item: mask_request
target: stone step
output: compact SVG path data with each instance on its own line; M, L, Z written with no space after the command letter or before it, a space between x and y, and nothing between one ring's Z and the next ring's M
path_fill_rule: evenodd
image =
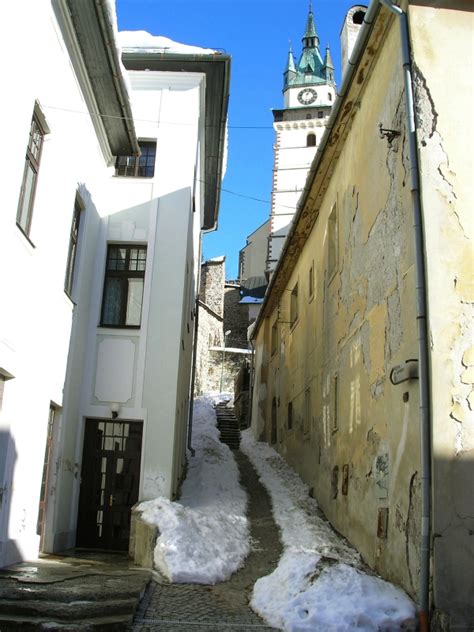
M15 632L19 630L23 632L38 631L48 631L74 632L103 631L120 632L131 629L133 619L133 615L113 616L103 616L92 619L73 619L66 621L62 621L51 618L39 618L34 616L20 615L0 615L0 628L1 632Z
M2 599L0 602L0 614L4 616L9 615L27 616L40 618L51 618L62 621L78 621L106 616L126 615L134 612L137 602L133 597L128 599L110 599L98 601L88 601L82 600L67 602L57 602L34 599L14 600Z

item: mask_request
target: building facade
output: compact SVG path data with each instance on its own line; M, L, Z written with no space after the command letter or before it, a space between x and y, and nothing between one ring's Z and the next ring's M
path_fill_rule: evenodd
M202 229L215 229L223 162L230 58L206 49L168 48L166 55L158 40L140 41L129 34L122 60L116 48L117 36L111 7L57 0L36 2L26 27L41 44L33 60L26 49L18 53L15 74L21 69L33 79L22 84L13 103L3 103L14 155L9 158L8 173L12 173L5 191L7 213L2 213L1 254L5 270L11 261L17 261L17 275L4 279L0 334L2 401L1 421L2 493L0 533L2 565L36 556L39 551L60 551L77 545L97 548L128 549L130 507L139 500L174 495L184 472ZM11 21L24 24L20 7L10 7ZM13 44L7 33L1 42L7 52Z
M473 8L454 2L430 3L413 1L398 6L374 1L369 7L326 132L316 156L297 213L253 332L256 351L252 425L256 437L270 442L304 478L333 526L351 541L374 570L404 588L419 604L423 629L430 614L432 629L470 630L473 624L474 552L472 537L474 422L472 407L472 237L472 157L464 151L473 139L473 93L471 88ZM452 55L469 60L460 67L449 64ZM453 92L444 90L447 72L451 73ZM456 103L456 124L453 120L453 97Z

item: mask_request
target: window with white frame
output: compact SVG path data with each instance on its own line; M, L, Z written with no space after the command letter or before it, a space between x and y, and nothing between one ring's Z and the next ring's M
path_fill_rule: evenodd
M139 140L140 156L118 156L116 161L115 176L134 177L140 177L149 178L154 177L156 153L156 141L149 141Z
M16 220L18 226L28 238L30 233L36 189L44 138L49 131L37 106L35 108L31 122L22 181Z
M79 236L79 231L83 207L79 197L76 196L71 226L65 277L65 284L64 289L70 298L72 295L77 251Z
M141 317L146 260L146 246L130 245L112 245L108 246L101 315L101 326L114 327L140 327Z

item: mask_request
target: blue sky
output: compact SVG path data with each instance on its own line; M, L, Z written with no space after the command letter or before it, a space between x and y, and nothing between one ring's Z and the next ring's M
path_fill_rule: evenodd
M226 255L226 275L229 280L237 277L238 251L245 245L246 237L269 218L273 160L274 135L271 109L283 107L282 87L283 75L290 39L297 58L301 51L301 38L305 28L309 4L308 0L116 0L116 5L119 30L145 30L155 35L162 35L182 43L223 50L232 56L229 113L229 151L227 169L222 188L218 231L204 236L204 259ZM344 0L313 0L313 11L322 51L329 44L335 67L336 81L340 85L340 54L339 35L346 12L357 2Z

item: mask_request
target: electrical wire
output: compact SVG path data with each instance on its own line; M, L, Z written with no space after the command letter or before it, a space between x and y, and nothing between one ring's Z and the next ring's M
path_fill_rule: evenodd
M103 119L113 119L146 123L152 123L157 124L157 119L145 119L105 114L92 114L87 111L78 110L74 109L48 105L43 105L44 108L47 109L89 116L96 116ZM273 129L273 126L241 125L233 125L227 124L228 129L247 129L251 130L262 129ZM196 124L194 123L178 122L168 121L160 121L160 125L193 126ZM206 125L207 128L215 126Z
M267 200L236 192L223 187L215 187L220 191L239 197L266 204L271 206L271 200ZM89 112L54 106L44 104L43 107L48 109L90 116ZM267 128L262 126L231 126L227 126L232 129L274 129L271 127ZM103 114L98 114L99 118L106 118L126 120L132 120L128 117ZM159 124L180 125L193 125L193 124L159 121ZM132 119L138 122L158 123L158 120L136 119ZM279 208L288 208L295 212L295 207L281 204L279 204ZM204 185L209 184L202 180L198 180ZM286 215L292 215L292 213L287 213Z

